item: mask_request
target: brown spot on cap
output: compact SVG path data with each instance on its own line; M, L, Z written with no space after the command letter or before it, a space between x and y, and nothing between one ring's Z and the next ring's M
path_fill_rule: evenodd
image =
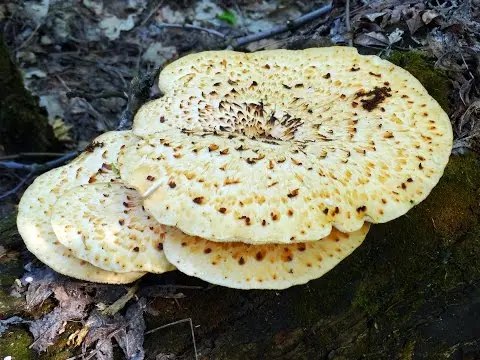
M287 195L290 198L297 196L299 194L299 190L298 188L293 190Z
M364 206L359 207L356 209L358 213L363 212L364 212L368 209L367 208L364 204Z
M204 197L197 197L193 199L193 202L197 204L202 204L204 200Z

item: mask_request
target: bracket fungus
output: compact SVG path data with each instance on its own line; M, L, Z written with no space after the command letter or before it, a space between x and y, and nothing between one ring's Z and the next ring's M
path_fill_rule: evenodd
M133 131L108 133L101 136L70 164L42 175L27 189L19 205L18 228L27 246L40 260L63 274L82 279L104 282L131 282L147 272L160 273L174 269L219 285L243 289L282 289L321 277L362 244L372 223L386 222L402 215L425 198L439 180L448 161L452 145L452 129L448 116L415 78L406 71L375 56L362 56L353 48L330 47L297 51L282 50L264 51L250 54L230 51L211 51L186 56L165 67L159 76L159 86L165 96L145 104L135 116Z
M17 227L29 251L33 253L38 259L59 273L79 279L103 283L129 283L143 276L145 272L138 272L118 273L104 270L74 256L71 250L60 243L55 235L50 220L57 199L72 187L97 181L110 182L118 179L118 174L113 171L109 164L115 162L119 149L136 138L130 132L110 132L102 135L95 140L94 145L69 164L52 170L39 176L23 195L18 208Z
M272 244L254 245L237 242L215 242L196 237L188 236L173 228L168 229L164 244L165 253L169 261L185 274L197 277L214 284L241 289L284 289L295 285L304 284L311 280L322 276L338 264L362 244L368 232L370 224L366 223L360 230L347 234L334 229L328 236L319 240L300 243L286 244Z
M417 80L406 71L376 56L362 56L354 48L331 47L296 51L284 50L263 51L251 54L229 51L214 51L189 55L170 64L160 73L159 86L166 95L143 106L135 116L133 131L142 139L122 150L119 156L119 165L123 180L145 196L144 205L160 223L177 227L185 233L216 241L239 241L253 244L310 241L327 236L334 227L344 232L358 231L365 222L382 223L402 215L425 198L437 183L448 161L452 145L452 129L448 116Z
M120 272L145 271L153 273L163 273L174 269L163 253L163 241L165 237L165 232L162 225L155 220L143 209L142 200L137 192L120 183L95 183L72 188L58 199L53 210L51 222L54 231L59 241L72 250L75 256L105 270Z

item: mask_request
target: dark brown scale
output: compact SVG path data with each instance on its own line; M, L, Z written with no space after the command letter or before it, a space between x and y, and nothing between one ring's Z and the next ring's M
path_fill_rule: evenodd
M289 89L291 89L291 86L285 85L287 84L282 84L284 88Z
M240 257L239 262L238 260L239 265L244 265L245 263L245 261L243 257Z
M322 78L326 79L330 79L331 78L331 74L330 73L328 73L322 76L324 77Z
M360 70L360 68L357 68L353 67L349 70L352 72L356 72Z
M227 209L225 207L221 207L218 211L223 214L226 213Z
M86 146L84 150L91 153L92 152L97 148L101 148L105 145L104 144L103 142L99 142L93 141L93 142Z
M362 107L368 111L372 111L373 110L388 97L392 96L391 95L391 88L387 87L379 87L375 86L373 90L366 92L361 90L356 93L356 98L371 97L368 99L361 99Z
M204 248L204 253L207 254L211 253L212 251L212 249L210 248L206 248L205 250Z
M359 213L364 212L368 209L367 208L366 206L362 206L360 207L359 207L355 210Z
M296 197L299 193L299 189L297 189L299 188L295 189L288 194L287 196L290 198Z
M124 219L120 219L119 222L119 224L123 226L125 222L125 220Z
M176 183L174 181L170 181L168 184L170 188L175 188L176 187Z
M155 179L155 177L151 175L148 175L146 179L149 181L154 181Z
M204 197L197 197L193 199L193 202L200 205L201 204L203 203L204 199Z
M135 252L139 252L140 251L139 247L134 247L133 250Z
M377 74L370 71L369 74L376 77L380 78L381 76L381 74Z

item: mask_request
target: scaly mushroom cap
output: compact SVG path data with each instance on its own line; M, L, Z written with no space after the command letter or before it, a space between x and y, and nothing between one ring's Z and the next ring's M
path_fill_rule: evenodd
M120 183L98 183L79 186L71 189L63 194L55 203L51 220L52 227L59 241L72 250L73 255L105 270L120 272L143 271L158 273L174 270L173 266L168 262L163 252L163 240L165 236L165 229L143 209L142 200L138 193Z
M332 47L299 51L277 50L248 54L225 51L201 53L187 56L167 66L161 73L159 83L166 96L142 106L135 118L134 133L145 138L120 153L119 162L122 178L146 197L145 206L160 223L175 226L186 233L217 241L238 241L254 243L305 241L321 238L329 234L333 226L344 232L359 230L365 221L380 223L399 217L424 199L439 180L448 161L452 143L452 128L447 115L416 79L406 71L375 56L361 56L352 48Z
M53 207L58 198L69 189L76 186L97 181L115 181L119 176L109 164L115 163L120 147L134 141L136 137L129 131L127 132L111 132L101 135L88 147L86 151L69 164L52 170L38 177L23 195L18 208L17 227L29 251L33 253L38 259L59 273L79 279L103 283L129 283L143 276L144 272L117 273L103 270L75 257L70 250L59 242L55 235L50 222Z
M360 230L349 234L340 232L334 229L331 234L321 240L315 241L291 244L279 244L253 245L241 243L222 243L209 241L201 238L188 236L175 229L168 230L164 246L166 256L181 272L200 278L211 283L232 288L247 289L283 289L294 285L303 284L311 280L322 276L350 254L364 241L369 229L369 224L365 223Z

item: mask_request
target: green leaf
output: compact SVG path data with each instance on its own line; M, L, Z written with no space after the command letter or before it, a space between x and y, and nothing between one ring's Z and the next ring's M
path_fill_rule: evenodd
M235 14L232 12L228 10L227 10L220 14L217 14L217 18L228 23L233 25L235 24L237 20Z

